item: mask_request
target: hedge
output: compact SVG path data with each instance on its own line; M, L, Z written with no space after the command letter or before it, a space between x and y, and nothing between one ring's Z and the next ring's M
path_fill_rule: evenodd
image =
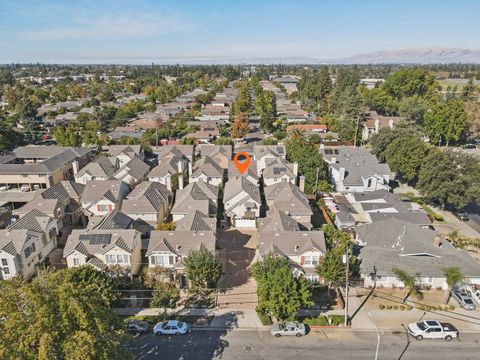
M318 317L311 318L311 317L303 319L303 323L306 325L313 326L328 326L329 324L327 317L323 315L319 315Z
M330 315L328 316L330 323L330 325L335 325L335 326L339 325L344 324L345 318L343 315Z
M263 326L267 326L272 325L272 321L270 316L265 314L257 313L257 315L261 322Z

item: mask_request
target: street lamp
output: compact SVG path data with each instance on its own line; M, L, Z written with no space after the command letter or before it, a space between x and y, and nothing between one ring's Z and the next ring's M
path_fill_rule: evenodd
M345 297L345 306L344 325L347 326L348 324L348 294L349 286L348 288L349 274L349 264L348 247L346 251L346 252L343 256L343 262L346 266L346 278Z
M378 356L380 341L380 336L384 333L381 334L378 329L378 328L373 320L373 316L372 316L371 312L368 312L368 315L371 322L375 328L377 336L377 342L375 356L375 360L379 359L378 358Z

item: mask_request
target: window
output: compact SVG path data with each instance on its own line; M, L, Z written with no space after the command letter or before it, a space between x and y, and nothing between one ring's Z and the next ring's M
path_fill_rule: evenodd
M10 273L9 269L8 267L4 267L3 269L2 267L2 270L5 275L9 275Z
M8 266L8 260L4 258L2 258L1 261L2 266Z
M73 265L75 266L79 266L80 264L79 258L73 258Z
M314 283L318 281L318 276L314 274L306 274L305 276L306 280L307 280Z
M311 266L317 265L319 258L318 256L313 256L309 255L311 256L305 256L304 265Z
M372 179L368 179L368 183L367 187L369 187L370 188L372 184Z
M21 177L23 178L27 178L30 176L26 174L21 174Z
M106 263L109 264L128 264L128 255L120 254L107 254L106 257Z
M109 210L108 205L105 205L97 204L97 210L100 211L107 211Z
M28 257L35 252L35 245L33 242L29 247L25 248L24 253L25 254L25 258L29 258Z
M174 256L165 254L166 255L154 255L150 256L151 261L151 265L157 265L166 266L173 265L174 263Z

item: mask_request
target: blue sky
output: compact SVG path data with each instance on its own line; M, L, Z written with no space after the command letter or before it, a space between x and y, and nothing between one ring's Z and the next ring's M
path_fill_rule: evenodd
M157 59L207 58L310 57L325 59L375 51L410 48L453 47L480 49L480 0L435 1L425 0L342 1L338 0L256 1L245 0L215 1L110 0L106 1L0 0L0 63L19 62L57 62L61 63L110 62L151 62Z

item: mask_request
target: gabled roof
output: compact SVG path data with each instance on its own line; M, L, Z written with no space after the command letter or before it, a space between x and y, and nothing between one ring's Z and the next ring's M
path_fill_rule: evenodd
M94 256L103 254L116 246L121 248L128 252L132 253L137 245L136 239L140 238L140 233L132 229L82 229L78 230L73 230L67 239L63 254L64 258L77 249L83 253L87 252L89 256Z
M264 178L280 178L286 176L290 178L295 178L296 176L294 172L294 165L286 160L279 157L275 157L277 158L272 158L266 159L265 165L266 166L262 173Z
M210 253L215 253L216 234L211 231L179 231L151 231L146 257L157 251L168 251L181 256L188 256L192 250L199 250L203 248L207 249Z
M267 217L259 219L259 233L273 232L274 233L278 232L293 231L299 231L299 226L297 222L292 218L283 212L279 211L274 211L269 213Z
M0 229L0 249L8 253L13 256L15 256L20 253L26 241L34 237L37 241L41 241L42 237L42 231L34 231L26 229L13 229L10 228L6 229Z
M176 231L216 231L216 218L212 218L198 210L195 210L187 215L176 223Z
M167 157L162 159L161 160L159 156L159 163L156 167L152 169L148 175L149 178L154 177L164 177L168 175L173 175L179 172L179 167L178 165L180 161L184 170L189 162L187 160L179 156L175 156L173 157Z
M71 198L78 201L83 192L85 185L77 183L73 181L64 180L55 184L49 188L41 192L41 196L45 199L57 199L64 203L68 203Z
M288 256L299 256L308 251L314 249L324 253L326 252L325 240L323 231L295 231L291 232L287 231L288 232L266 233L259 233L259 250L261 255L266 255L271 252L272 248L276 249L278 253Z
M141 180L143 178L148 174L150 170L150 166L137 157L135 157L117 171L113 176L114 177L120 180L124 178L126 175L130 175L132 177L137 181ZM126 170L127 172L122 178L121 174Z
M152 151L158 155L159 161L165 158L174 157L179 157L193 161L193 155L194 149L193 145L165 145L158 147L152 147Z
M121 154L125 154L131 157L140 155L142 147L141 145L109 145L107 148L108 153L113 156L117 156Z
M29 230L37 232L44 232L47 226L50 222L53 219L37 209L34 209L13 223L8 227L8 230Z
M255 160L259 160L263 157L268 155L272 157L285 157L286 155L286 150L284 145L282 144L278 144L280 145L254 145L253 147L253 151Z
M236 202L236 204L231 204L231 207L234 207L246 201L250 201L251 200L257 203L261 204L261 200L259 188L255 185L243 177L236 177L229 180L225 185L224 198L224 203L227 203L240 193L245 192L246 197Z
M120 191L123 183L121 180L91 180L86 183L81 199L82 203L92 203L97 201L103 198L107 199L115 203L120 199L121 195Z
M306 196L297 186L292 184L289 182L281 182L264 188L266 203L273 203L273 209L292 214L309 216L314 215Z
M218 145L202 144L198 147L202 156L216 157L217 156L224 156L229 159L232 159L232 146L230 145Z
M216 205L218 198L219 188L213 185L201 182L192 182L183 189L181 190L177 190L175 203L171 212L172 214L181 213L189 213L195 210L199 210L207 214L212 212L209 211L211 204Z
M223 178L224 173L224 169L219 166L213 159L207 156L203 156L195 165L193 170L192 177L198 177L203 174L208 177L215 178Z
M101 157L94 161L90 162L81 169L79 171L74 177L81 177L86 174L88 174L93 177L103 177L108 178L114 174L116 170L115 165L111 162L109 158L105 157Z
M173 193L168 189L166 185L156 182L146 182L144 181L136 186L134 190L122 201L122 212L127 214L144 212L149 213L157 213L159 209L173 197Z
M134 221L132 218L116 209L112 211L112 212L105 216L96 216L92 217L89 221L88 228L91 229L103 229L101 230L110 229L130 229Z

